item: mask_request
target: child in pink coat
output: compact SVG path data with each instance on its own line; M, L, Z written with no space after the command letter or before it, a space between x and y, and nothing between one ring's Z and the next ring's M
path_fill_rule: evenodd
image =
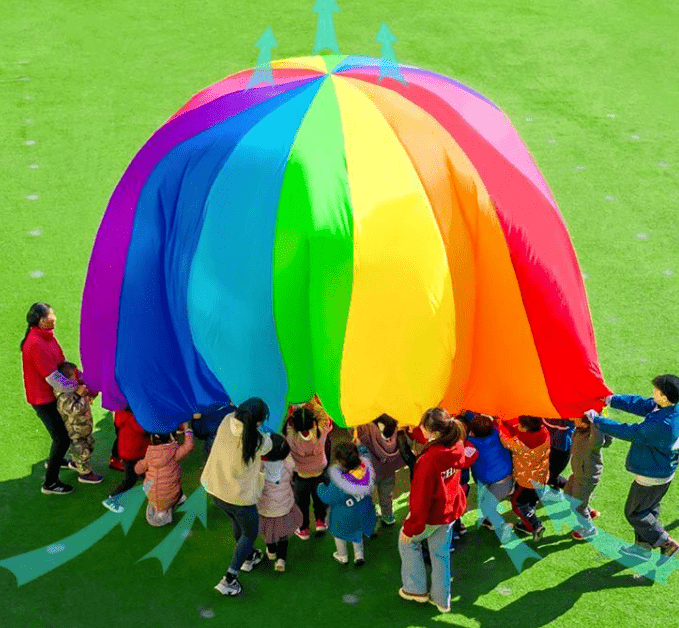
M168 434L152 434L151 442L143 459L137 462L134 469L138 475L146 474L144 485L147 489L148 503L146 513L146 518L150 525L157 527L171 523L173 519L173 508L185 501L181 486L181 469L179 462L188 455L194 446L194 437L189 423L184 423L184 430L185 435L183 444L179 445L176 433Z

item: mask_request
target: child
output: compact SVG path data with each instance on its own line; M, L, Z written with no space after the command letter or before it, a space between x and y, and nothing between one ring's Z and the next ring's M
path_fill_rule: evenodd
M482 484L494 497L499 502L507 498L512 492L513 487L512 466L512 459L510 451L501 444L499 432L496 428L498 422L496 418L483 414L475 414L469 424L470 435L468 439L479 452L479 456L472 466L471 471L477 485ZM494 525L486 516L481 523L489 530L494 530Z
M136 463L143 458L150 443L149 436L137 422L128 404L125 410L114 412L114 423L118 430L118 449L120 457L124 464L124 477L122 483L116 487L102 503L107 508L116 513L122 512L123 508L115 498L119 494L131 489L137 481L137 476L134 469Z
M599 416L592 409L585 414L602 433L631 442L626 464L627 470L635 474L625 505L625 516L635 532L635 544L621 549L625 554L644 559L651 558L651 549L659 547L666 560L679 551L679 543L671 538L659 520L661 501L668 490L679 462L679 412L676 407L679 400L679 377L669 374L653 378L653 398L643 398L638 396L616 395L606 399L611 407L645 417L640 424L624 424Z
M597 529L591 524L591 520L599 516L599 512L589 507L589 501L593 491L600 479L603 468L603 460L601 448L610 446L613 437L604 434L596 427L587 421L576 420L576 429L572 439L571 473L563 490L565 494L580 502L574 509L582 525L572 532L572 537L576 540L585 540L597 534Z
M551 420L543 419L543 423L549 432L550 436L549 472L548 485L555 490L560 490L564 488L566 480L561 474L567 468L571 455L572 439L575 429L575 425L572 421L564 420Z
M371 536L377 521L373 502L370 494L374 484L375 474L369 459L367 450L362 448L365 454L361 455L355 443L346 441L338 444L334 451L335 463L329 469L329 484L321 484L317 490L319 498L331 507L329 525L329 530L335 539L336 551L332 557L341 564L348 564L348 556L347 541L352 542L354 550L354 563L357 568L364 564L364 554L363 535Z
M303 517L299 506L295 503L292 482L294 463L289 446L283 437L277 434L271 434L273 446L271 451L262 458L262 467L264 471L265 479L263 491L257 505L259 516L259 534L263 537L266 544L267 556L270 560L275 560L274 569L280 572L285 571L289 537L301 526Z
M388 414L382 414L370 423L357 426L356 431L357 439L367 448L375 474L375 481L380 509L380 518L384 526L394 526L395 520L393 513L393 493L396 479L395 472L406 465L406 459L415 458L406 441L405 434L397 430L398 422Z
M516 486L512 494L512 509L520 517L520 522L514 526L515 530L532 535L535 540L539 540L544 533L544 527L535 512L538 500L534 482L545 486L549 477L549 463L550 441L549 433L544 426L541 418L523 415L517 419L504 423L500 427L500 438L503 445L511 451Z
M218 429L225 416L235 411L235 406L229 401L225 402L218 402L207 407L200 412L194 413L192 416L191 427L194 432L195 438L204 441L204 461L207 461L213 443Z
M71 442L70 449L72 462L68 464L70 468L74 468L78 473L78 482L92 484L98 484L103 481L103 477L94 473L91 467L91 458L94 446L93 425L89 395L81 396L75 390L71 391L59 392L55 390L57 397L57 408L64 421ZM81 383L76 365L69 362L64 362L58 366L58 371L65 377L72 381Z
M322 475L328 463L326 451L326 441L333 428L332 422L315 395L311 402L302 406L294 406L290 418L285 424L283 433L290 447L295 464L294 483L295 500L304 516L300 529L294 532L302 540L309 540L309 511L310 501L313 500L313 508L316 521L316 532L321 533L327 530L325 520L327 507L318 497L316 489L322 481Z
M431 602L442 612L450 612L450 545L453 522L461 516L466 507L466 496L460 485L461 469L470 467L479 454L472 446L467 452L463 439L465 433L460 421L451 418L447 411L441 408L432 408L423 415L419 429L412 432L416 438L418 430L427 441L417 460L410 492L409 513L404 522L399 540L399 551L402 562L401 573L403 585L398 592L402 598L419 602ZM422 543L425 538L428 542L432 568L430 593L427 593L426 573L422 551Z
M146 474L145 481L149 487L147 491L148 503L146 513L146 518L149 524L155 527L159 527L171 523L173 519L173 508L187 499L181 489L181 469L179 462L191 452L194 446L194 437L188 421L184 426L184 441L182 445L178 445L176 433L151 435L150 442L143 459L139 460L134 466L134 472L138 475Z

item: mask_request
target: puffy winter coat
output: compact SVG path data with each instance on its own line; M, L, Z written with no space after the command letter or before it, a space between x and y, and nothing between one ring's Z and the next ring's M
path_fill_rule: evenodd
M375 423L372 422L367 424L357 426L356 430L358 438L368 450L376 475L376 479L381 478L389 477L406 464L400 449L398 439L398 432L396 429L391 437L386 440Z
M294 468L294 460L290 454L286 459L278 462L281 462L280 474L273 478L266 467L275 465L278 463L272 463L262 462L262 467L264 471L265 479L263 491L259 499L257 506L258 511L261 516L273 518L283 516L290 512L295 503L292 485L292 479Z
M187 433L182 446L175 442L149 446L143 459L136 463L134 471L138 474L146 473L145 484L151 483L147 494L149 500L158 511L166 510L174 506L181 496L181 485L180 481L182 473L179 461L188 455L194 446L194 438L192 433Z

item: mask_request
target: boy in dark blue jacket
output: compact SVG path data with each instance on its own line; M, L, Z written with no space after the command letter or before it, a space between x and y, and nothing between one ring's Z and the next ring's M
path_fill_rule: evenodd
M626 469L636 475L629 492L625 508L625 516L635 531L635 544L620 550L627 554L644 559L650 558L652 549L658 547L667 559L679 550L679 543L671 538L660 522L659 515L661 501L668 490L679 462L679 413L676 406L679 401L679 377L667 374L653 378L654 393L652 398L616 394L607 400L611 407L645 417L643 422L636 424L621 423L599 416L592 409L586 413L588 419L603 433L632 443L626 461Z

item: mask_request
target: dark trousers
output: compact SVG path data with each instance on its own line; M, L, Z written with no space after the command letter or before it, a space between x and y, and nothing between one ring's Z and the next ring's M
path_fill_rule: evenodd
M538 501L538 493L533 489L522 487L517 484L511 498L512 508L528 531L532 532L542 524L535 513L535 509Z
M308 529L310 522L309 513L310 501L313 501L313 509L316 520L325 520L327 510L327 506L321 501L317 494L316 489L322 480L322 476L307 478L302 478L295 472L293 486L295 501L302 512L303 518L301 529Z
M271 554L275 554L277 559L286 560L288 547L288 539L284 539L272 544L267 544L267 551Z
M237 575L246 559L250 558L259 530L259 517L256 505L246 506L240 506L227 503L213 496L214 503L219 508L232 520L232 526L234 537L236 544L234 554L227 571L233 575Z
M135 465L139 460L139 459L131 461L123 460L124 466L124 475L122 483L115 488L111 493L110 496L114 496L124 492L132 488L136 483L138 477L134 470Z
M651 486L643 486L634 481L631 485L625 506L625 515L629 523L633 526L635 533L635 542L641 542L656 547L667 542L670 538L659 519L661 502L670 487L671 481L661 485Z
M566 483L566 479L560 475L565 469L570 461L571 453L570 449L566 451L563 451L552 448L549 455L549 474L548 485L553 488L559 489L563 489Z
M52 441L45 478L45 486L50 486L59 481L59 473L60 467L69 448L71 443L66 427L62 418L57 409L57 402L55 401L46 404L32 405L36 413L45 426L51 437Z

